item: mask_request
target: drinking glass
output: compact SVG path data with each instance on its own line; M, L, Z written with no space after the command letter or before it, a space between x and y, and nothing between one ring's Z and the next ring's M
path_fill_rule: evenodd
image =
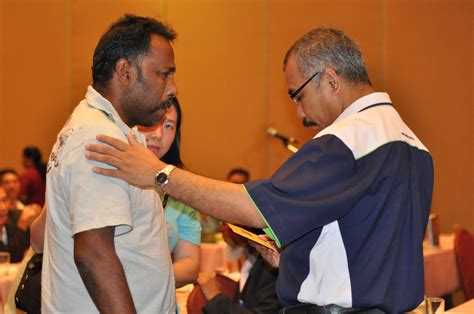
M427 297L425 300L425 313L428 314L435 314L444 313L445 306L445 302L443 298L433 297Z
M10 253L8 252L0 252L0 264L9 264L10 262Z
M10 264L9 266L10 261L10 253L8 252L0 252L0 276L7 276L9 273Z

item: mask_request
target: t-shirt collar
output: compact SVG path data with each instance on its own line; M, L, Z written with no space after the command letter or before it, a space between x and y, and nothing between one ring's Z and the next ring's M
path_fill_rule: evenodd
M334 122L334 123L339 121L351 115L361 111L370 106L381 103L386 103L391 104L391 100L388 94L383 92L375 92L370 94L369 94L358 99L354 102L342 112Z
M138 141L144 145L146 145L145 137L139 132L136 126L130 128L120 117L116 110L113 106L110 101L105 98L91 86L88 86L87 92L85 97L87 102L90 106L99 110L105 113L109 119L111 119L119 128L125 135L131 132Z

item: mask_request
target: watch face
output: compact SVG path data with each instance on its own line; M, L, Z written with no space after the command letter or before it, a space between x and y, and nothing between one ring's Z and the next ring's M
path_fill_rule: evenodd
M156 178L157 183L162 184L166 182L168 178L168 176L164 173L159 173Z

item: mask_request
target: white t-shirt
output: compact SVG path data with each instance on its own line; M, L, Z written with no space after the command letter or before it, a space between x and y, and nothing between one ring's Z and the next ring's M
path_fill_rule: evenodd
M115 249L124 269L135 306L139 313L175 313L175 287L171 259L168 249L164 213L157 193L152 190L139 189L121 180L95 174L92 170L93 166L109 167L103 164L87 160L85 147L86 143L97 143L95 136L101 133L126 140L126 134L131 130L120 118L111 103L89 86L85 99L76 108L68 121L59 134L48 163L47 184L47 216L42 278L42 313L93 313L98 311L88 293L75 265L73 257L73 235L83 231L115 225ZM144 137L135 130L131 131L144 144Z

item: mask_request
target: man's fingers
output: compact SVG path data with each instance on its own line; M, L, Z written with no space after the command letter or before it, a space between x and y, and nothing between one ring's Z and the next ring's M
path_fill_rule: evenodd
M269 242L273 242L273 240L266 234L262 234L258 235L259 238L265 241Z
M99 174L107 176L112 176L118 178L123 179L123 173L119 169L123 170L123 164L122 160L114 157L113 156L103 155L99 153L91 152L87 152L86 157L87 159L107 164L116 168L117 169L112 169L97 167L93 167L93 171Z
M91 152L94 152L107 155L112 155L114 156L120 153L121 151L113 147L100 144L87 144L86 147L87 150Z
M86 153L86 157L87 159L96 161L108 164L117 168L120 168L121 164L120 160L112 156L106 155L102 155L104 154L90 151ZM95 145L91 143L88 147L92 145ZM100 146L102 145L97 145Z
M251 246L253 246L257 251L271 266L275 268L279 266L279 254L276 249L276 246L274 250L273 250L266 247L257 243L253 243L249 242Z
M102 134L100 134L96 136L96 138L97 140L104 143L116 148L117 149L121 151L125 151L129 145L129 144L119 139Z
M101 175L123 179L120 173L117 169L107 169L96 167L94 167L93 170L96 173Z
M262 254L266 253L269 249L266 247L262 245L252 241L249 241L249 244L253 247L261 254Z
M140 144L140 143L131 132L131 131L127 134L128 142L129 142L131 146L142 146L142 144Z

